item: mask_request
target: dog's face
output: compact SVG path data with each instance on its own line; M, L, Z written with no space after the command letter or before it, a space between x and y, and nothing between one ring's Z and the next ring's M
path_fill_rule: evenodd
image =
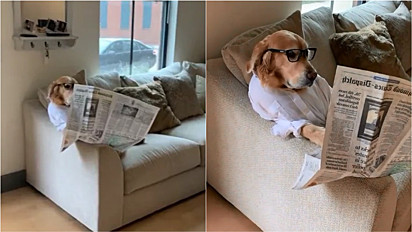
M62 76L56 80L51 83L48 88L48 98L54 103L58 105L63 105L70 106L73 90L74 84L78 84L77 80L71 77L67 76Z
M280 50L297 49L307 49L307 45L303 38L296 34L285 30L281 30L270 35L255 45L250 61L247 64L247 72L255 72L263 86L273 88L278 88L301 89L312 85L317 75L315 70L308 60L306 56L301 54L300 58L295 62L291 62L290 59L295 55L299 55L299 52L286 54L285 52L277 52L267 51L267 49L276 49Z

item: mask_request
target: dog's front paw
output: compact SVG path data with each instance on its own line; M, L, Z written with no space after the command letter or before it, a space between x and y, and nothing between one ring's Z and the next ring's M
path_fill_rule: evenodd
M321 147L323 147L323 142L325 134L325 128L317 126L311 124L307 124L309 125L305 125L302 129L302 133L301 131L302 136L307 138L308 139L312 142L320 146Z

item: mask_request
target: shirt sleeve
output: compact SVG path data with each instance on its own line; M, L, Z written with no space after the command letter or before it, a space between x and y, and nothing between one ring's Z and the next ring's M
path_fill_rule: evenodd
M276 136L280 136L284 138L286 138L289 134L293 133L294 136L298 138L302 136L300 135L301 131L301 128L305 125L311 123L307 120L302 119L302 120L293 121L281 120L277 120L274 125L271 129L271 133Z
M48 107L48 112L49 118L52 123L57 129L58 131L62 131L66 126L67 120L68 108L66 107L60 107L52 103L50 103Z

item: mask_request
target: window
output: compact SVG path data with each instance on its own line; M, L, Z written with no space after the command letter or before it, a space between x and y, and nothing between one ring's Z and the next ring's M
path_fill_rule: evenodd
M100 27L103 28L107 28L107 1L101 1L100 4Z
M151 27L152 8L152 2L143 2L143 29L147 29Z
M350 0L352 1L344 0L335 1L331 0L303 0L302 3L302 13L304 13L315 9L321 7L328 7L332 8L333 13L338 13L346 10L350 8L361 4L365 2L366 1Z
M122 1L121 4L121 11L120 18L121 16L120 24L120 28L123 29L129 29L130 25L130 6L131 2L129 1Z
M100 9L101 13L100 22L99 55L100 72L117 72L123 75L127 75L140 73L157 70L162 67L159 65L164 63L163 52L162 48L166 41L166 36L163 35L167 25L165 21L167 17L167 8L169 3L166 1L106 1L100 3Z

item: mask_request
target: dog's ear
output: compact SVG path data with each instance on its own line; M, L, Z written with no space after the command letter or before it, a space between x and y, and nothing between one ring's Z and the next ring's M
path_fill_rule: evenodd
M54 80L48 87L48 95L47 95L49 99L51 98L55 91L58 91L58 86L56 82Z
M247 63L246 71L249 73L255 70L256 67L263 64L264 66L269 67L270 65L272 55L271 53L266 51L268 48L268 36L264 39L256 44L253 50L251 58Z
M52 102L58 105L64 105L64 101L63 96L59 93L59 89L60 87L56 81L55 81L51 83L48 88L48 99Z

